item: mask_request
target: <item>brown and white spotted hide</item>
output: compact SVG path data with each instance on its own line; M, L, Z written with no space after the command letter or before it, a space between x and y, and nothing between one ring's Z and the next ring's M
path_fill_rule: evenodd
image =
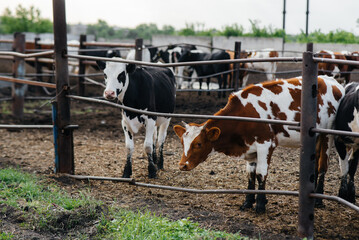
M258 189L265 189L265 183L272 154L277 146L300 147L300 132L289 129L286 125L270 124L229 120L215 120L211 119L201 124L190 123L183 127L178 125L174 126L174 130L180 139L183 146L183 151L179 166L180 170L189 171L205 161L212 152L224 153L229 156L243 159L247 161L247 169L249 181L247 189L254 189L256 178L259 184ZM300 121L301 107L301 95L302 79L299 77L285 80L271 81L249 86L231 95L225 107L217 112L215 116L233 116L292 121ZM318 97L317 127L324 128L332 128L338 106L344 94L344 89L334 78L326 76L318 76ZM317 156L318 170L324 174L327 168L332 139L324 135L318 137L318 152ZM258 194L256 208L257 212L264 212L266 201L264 194ZM248 195L243 207L246 208L251 207L254 202L254 195Z
M331 63L319 62L318 65L318 74L329 75L327 76L332 76L345 85L346 84L350 82L350 73L355 67L356 66L351 66L344 64L337 64ZM324 58L340 60L354 60L358 61L359 60L358 55L358 53L351 53L346 51L338 52L334 52L327 50L321 50L321 51L317 53L317 57Z

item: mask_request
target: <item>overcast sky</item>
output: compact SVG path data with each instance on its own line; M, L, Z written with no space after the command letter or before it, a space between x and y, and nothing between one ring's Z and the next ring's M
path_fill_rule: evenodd
M205 25L205 28L214 28L221 29L226 25L230 25L236 23L243 26L247 32L250 28L250 24L249 19L259 21L261 27L270 25L274 28L282 28L283 20L283 0L95 0L66 0L66 14L67 22L72 24L79 23L90 24L95 23L100 19L105 20L110 26L130 27L134 27L142 23L155 23L160 28L164 25L172 25L177 29L184 28L187 23L200 23ZM359 0L310 0L309 9L309 32L320 29L324 33L338 29L349 31L359 36L359 27L356 22L359 17ZM305 31L306 17L306 10L307 0L286 0L286 32L292 34L299 34L301 30ZM39 9L42 16L52 20L52 0L2 0L0 3L0 9L1 15L7 7L14 11L17 5L20 4L27 8L32 5Z

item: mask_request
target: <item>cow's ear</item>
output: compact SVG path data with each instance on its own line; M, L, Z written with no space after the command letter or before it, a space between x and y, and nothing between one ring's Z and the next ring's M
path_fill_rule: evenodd
M127 64L126 68L126 72L129 73L133 73L135 71L136 67L136 65L134 64Z
M183 127L179 125L175 125L173 128L176 134L180 139L185 132L186 132L186 128Z
M218 127L213 127L207 130L206 128L207 135L207 137L210 141L214 141L218 139L220 135L221 131Z
M103 70L104 70L106 66L106 62L98 60L96 62L100 69Z

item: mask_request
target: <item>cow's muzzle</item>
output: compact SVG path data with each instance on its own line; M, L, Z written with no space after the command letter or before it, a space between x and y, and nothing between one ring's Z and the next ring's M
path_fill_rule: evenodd
M106 90L105 92L104 90L104 98L108 100L114 100L116 97L116 95L114 91L110 90Z

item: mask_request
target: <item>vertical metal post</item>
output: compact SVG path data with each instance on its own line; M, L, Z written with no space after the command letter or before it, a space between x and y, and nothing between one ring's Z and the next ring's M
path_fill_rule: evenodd
M316 127L317 111L317 94L318 90L317 77L317 63L313 61L313 44L311 43L307 45L307 51L303 53L303 75L301 101L301 148L300 157L299 200L298 227L298 232L300 237L311 239L313 238L314 220L314 199L309 197L309 194L314 192L315 188L315 154L316 138L314 133L309 130Z
M285 30L286 14L286 0L283 0L283 29L282 44L282 56L284 56L284 52L285 40L286 35Z
M309 0L307 0L307 4L306 15L306 36L308 36L308 32L309 18Z
M57 111L56 121L58 126L57 136L58 150L58 168L56 168L56 173L68 173L73 174L74 172L73 145L72 130L65 127L70 124L70 100L65 96L69 94L70 89L68 71L68 61L65 55L67 52L67 29L65 9L65 0L53 0L53 20L54 36L55 64L56 62L55 68Z
M241 64L237 63L234 63L233 68L235 70L233 73L233 82L232 84L235 91L238 91L239 87L242 86L242 82L243 78L240 79L239 66ZM235 53L234 58L236 59L240 59L241 47L241 43L240 41L236 41L235 44Z
M42 71L42 67L38 57L36 57L35 60L35 64L36 74L38 74L36 78L38 80L36 81L42 82L43 80L42 75L41 77ZM41 45L39 44L40 38L38 37L36 37L34 41L35 47L35 49L41 49ZM40 93L40 88L38 87L37 86L35 91L38 93Z
M52 114L53 130L54 144L54 148L55 162L54 160L55 165L54 172L58 172L59 166L58 148L58 132L57 115L57 103L56 101L52 101Z
M136 39L135 42L135 60L140 61L142 61L142 57L143 43L143 39Z
M24 109L24 101L25 95L27 88L27 84L23 84L15 83L12 86L12 113L15 118L19 119L23 119ZM18 57L14 57L13 68L13 77L16 78L22 78L22 80L25 76L25 60L22 58ZM20 33L15 33L14 35L13 48L12 46L13 50L14 51L21 53L25 53L25 35Z
M78 77L78 95L80 96L84 96L85 92L84 78L85 77L82 76ZM79 50L84 49L86 49L86 47L83 43L87 41L87 36L82 34L81 36L80 34L80 41L79 39L80 44L79 46ZM83 59L79 59L79 75L84 75L86 67L84 63L83 64L84 60ZM83 54L83 52L79 51L79 55Z

